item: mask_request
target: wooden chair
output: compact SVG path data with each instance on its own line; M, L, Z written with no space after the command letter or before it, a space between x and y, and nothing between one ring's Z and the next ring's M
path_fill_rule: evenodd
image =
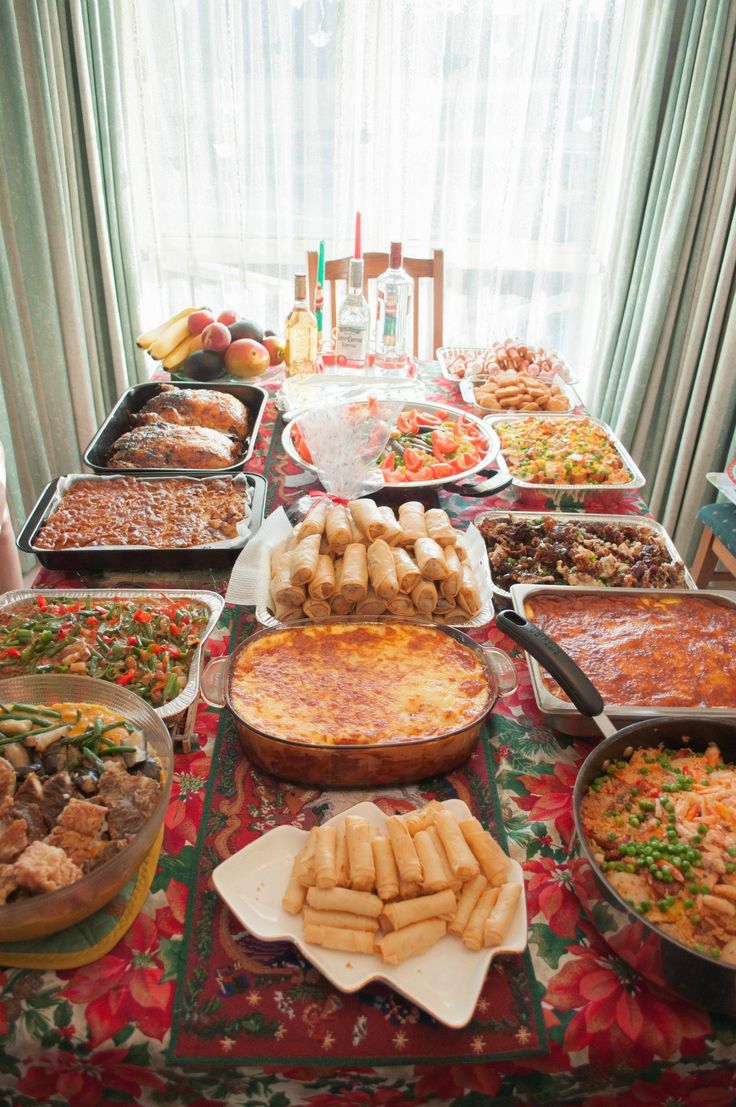
M722 503L706 505L698 511L698 517L704 525L704 531L696 553L692 568L692 574L698 588L706 588L711 583L722 584L736 581L736 505ZM716 572L716 564L722 562L727 572Z
M443 345L443 303L444 259L442 250L433 250L431 258L403 258L403 266L406 272L413 280L413 355L418 357L419 333L419 283L421 279L433 280L433 336L432 357L436 355L437 349ZM337 311L336 281L347 281L350 257L325 261L325 286L330 286L330 318L334 327ZM364 293L368 298L368 283L382 274L388 266L388 253L366 252L364 256ZM316 250L307 253L310 306L314 311L314 299L317 280L318 256Z

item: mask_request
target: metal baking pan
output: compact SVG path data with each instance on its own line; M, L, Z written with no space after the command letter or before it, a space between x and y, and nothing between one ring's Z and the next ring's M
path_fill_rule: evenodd
M481 513L472 520L476 526L487 519L506 520L513 523L550 518L557 523L574 523L580 525L588 522L609 523L650 529L662 538L673 563L682 561L687 589L696 590L697 586L667 531L660 523L643 516L583 513L529 512L495 510ZM493 570L489 560L491 587L495 606L500 610L509 606L512 596L511 591L503 588L494 581ZM556 586L567 588L579 586L566 585L559 582ZM616 588L616 592L627 590L623 588ZM595 585L587 585L584 587L595 587ZM535 582L517 582L531 584ZM608 587L603 584L598 587Z
M20 549L36 556L43 567L51 569L96 570L116 568L128 570L212 568L229 566L249 539L257 532L264 518L267 484L266 479L258 474L242 473L249 490L250 522L248 534L239 542L226 547L201 546L188 548L158 548L145 546L73 547L55 551L37 548L34 544L34 539L41 525L51 513L52 506L61 477L56 478L47 484L24 524L16 542ZM100 475L77 474L78 479L93 481L104 481L128 477L141 480L188 479L188 474L168 472L152 476L142 476L126 471L119 471L114 474ZM220 479L224 475L210 473L207 477L194 478L202 481Z
M151 589L104 589L84 590L64 589L54 590L30 589L9 592L0 598L0 614L43 595L51 602L59 602L61 597L85 600L89 597L93 602L118 599L128 599L143 602L156 600L161 596L174 601L180 600L198 603L207 608L210 614L206 625L202 632L199 645L192 656L187 682L176 698L159 707L150 707L163 719L174 717L187 708L195 699L199 691L201 663L204 644L216 627L224 606L224 599L217 593L212 591L166 590L164 594Z
M256 385L242 384L220 384L216 382L165 382L151 381L130 388L121 396L87 448L83 456L83 462L97 473L183 473L187 475L207 475L240 472L252 455L260 424L268 398L266 391ZM234 465L215 469L145 468L120 470L109 465L108 460L113 443L132 428L130 416L140 411L147 402L160 393L162 384L170 384L179 389L206 389L233 395L248 409L249 434L244 443L244 453Z
M477 403L475 396L475 384L485 384L491 377L473 378L463 378L459 381L461 398L477 413L481 413L485 416L492 414L497 415L515 414L532 415L552 418L562 416L585 413L583 401L575 388L564 379L561 375L557 374L552 382L542 382L556 384L563 396L567 398L569 405L568 411L519 411L512 409L502 411L492 410Z
M524 498L525 493L542 492L553 498L558 498L564 495L578 499L582 499L590 493L603 494L620 491L631 491L642 487L647 481L623 445L610 427L605 423L587 414L563 414L567 418L573 420L588 420L605 432L631 475L631 480L623 483L595 484L557 484L537 483L525 481L512 474L506 462L502 445L495 461L500 469L510 475L512 486L519 491L520 499ZM547 417L548 413L532 413L492 414L482 420L498 433L498 423L517 421L531 417Z
M567 734L584 737L599 737L599 731L594 721L581 715L571 703L552 694L542 680L542 667L525 651L532 687L536 702L545 719L546 725ZM618 728L655 716L665 718L686 716L713 720L736 719L736 708L711 708L616 705L606 704L605 713ZM598 589L590 587L555 585L513 585L511 591L513 610L525 617L525 602L537 592L558 593L562 595L599 593ZM736 593L708 592L698 592L698 596L736 609ZM617 596L633 595L638 597L649 596L661 598L664 594L662 589L646 589L622 588L613 590ZM696 593L686 589L666 590L666 597L683 596L692 599Z

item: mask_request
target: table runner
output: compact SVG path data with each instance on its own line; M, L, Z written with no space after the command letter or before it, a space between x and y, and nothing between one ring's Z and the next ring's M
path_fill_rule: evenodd
M486 1063L330 1066L331 1056L319 1070L299 1063L249 1066L246 1059L232 1058L229 1067L185 1067L167 1058L185 915L196 877L194 858L219 714L200 706L196 722L202 748L176 757L174 784L159 869L143 912L120 945L96 965L62 974L19 971L0 972L0 1103L13 1107L37 1103L60 1107L109 1107L112 1103L153 1104L178 1103L204 1107L362 1107L374 1102L383 1107L496 1107L564 1104L573 1107L729 1107L736 1102L736 1021L710 1014L648 984L614 955L582 913L566 867L566 846L572 830L571 786L589 745L548 731L535 708L522 653L493 629L488 636L514 656L520 681L519 696L493 714L504 721L492 748L502 815L511 853L525 869L531 952L549 1043L547 1055ZM280 499L282 478L297 471L286 464L271 434L277 412L270 402L250 469L263 472L270 452L266 476L281 475L270 492L269 506ZM441 493L441 501L464 520L492 506L526 508L508 491L489 500L467 501ZM647 507L637 494L587 501L586 509L643 513ZM434 397L463 407L455 385L436 379L436 367L427 376ZM236 613L227 607L211 650L225 652ZM42 572L38 583L59 588L79 583L79 576ZM135 574L114 580L161 587L161 576Z

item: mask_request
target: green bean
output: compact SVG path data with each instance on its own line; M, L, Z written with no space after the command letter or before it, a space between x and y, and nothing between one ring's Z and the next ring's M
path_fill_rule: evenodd
M137 747L128 745L112 745L98 751L99 756L103 757L120 753L133 753L138 752Z

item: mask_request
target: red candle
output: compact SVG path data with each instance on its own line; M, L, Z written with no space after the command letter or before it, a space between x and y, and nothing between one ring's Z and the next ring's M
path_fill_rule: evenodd
M355 243L354 256L357 260L362 258L361 222L361 216L360 211L356 212L355 225Z

